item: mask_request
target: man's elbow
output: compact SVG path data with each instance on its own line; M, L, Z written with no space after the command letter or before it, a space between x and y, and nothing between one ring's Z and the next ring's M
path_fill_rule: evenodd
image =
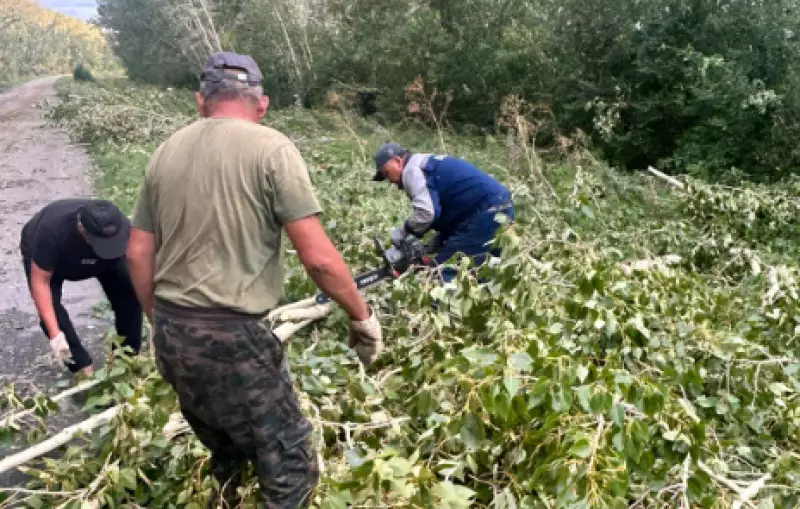
M125 254L126 262L130 265L139 265L147 261L149 253L147 249L142 246L136 245L129 245L126 251L126 256Z
M133 263L138 264L152 259L155 249L152 234L135 229L133 229L131 235L126 251L126 257L129 263Z
M326 255L323 251L315 251L308 253L298 253L301 263L305 269L313 279L326 276L332 272L333 261L331 256Z

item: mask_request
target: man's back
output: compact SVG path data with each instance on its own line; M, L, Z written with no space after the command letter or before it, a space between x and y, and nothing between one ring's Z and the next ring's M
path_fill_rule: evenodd
M320 211L302 157L289 139L275 130L247 121L229 118L207 118L198 121L176 133L157 150L148 166L135 222L151 227L155 236L157 252L155 279L155 297L188 307L223 307L246 313L261 314L274 306L281 294L283 283L281 229L285 223Z

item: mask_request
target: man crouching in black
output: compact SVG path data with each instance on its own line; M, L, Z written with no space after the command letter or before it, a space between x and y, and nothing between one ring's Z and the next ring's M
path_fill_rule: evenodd
M95 278L99 281L115 315L115 326L118 335L124 337L123 347L128 346L138 355L141 343L142 325L142 312L128 274L125 257L130 231L129 219L115 206L106 200L82 199L63 199L48 204L26 223L22 230L20 247L29 289L40 318L40 326L49 339L49 343L56 362L65 364L72 373L91 375L93 371L91 356L81 343L61 300L63 281L78 281Z

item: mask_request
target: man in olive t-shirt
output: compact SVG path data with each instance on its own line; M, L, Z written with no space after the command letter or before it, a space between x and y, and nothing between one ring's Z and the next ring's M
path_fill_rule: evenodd
M236 488L244 461L252 460L260 482L260 502L269 509L286 509L309 506L319 473L316 456L310 442L311 424L302 414L286 368L282 344L261 320L280 298L283 285L283 248L280 235L284 228L300 260L316 284L348 313L350 320L350 344L364 364L372 363L381 349L381 327L356 288L349 271L316 218L320 211L303 161L295 145L284 135L259 123L269 104L261 89L261 74L252 58L231 53L211 54L201 76L201 90L196 97L202 118L173 135L156 150L147 168L135 209L127 258L137 296L153 326L157 368L177 393L182 413L200 440L212 451L212 474L223 485L222 496L231 508L237 505Z
M155 297L186 307L218 306L244 313L262 315L273 308L281 295L283 286L283 250L281 232L283 225L321 212L299 151L287 137L275 130L236 118L220 117L203 119L179 131L155 152L149 164L133 220L135 227L153 233L159 250L155 275Z

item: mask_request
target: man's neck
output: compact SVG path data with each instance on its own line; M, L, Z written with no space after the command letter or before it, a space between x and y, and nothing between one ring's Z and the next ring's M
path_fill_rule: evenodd
M253 122L257 122L254 117L251 111L237 104L231 103L222 103L214 106L208 113L207 118L233 118Z

